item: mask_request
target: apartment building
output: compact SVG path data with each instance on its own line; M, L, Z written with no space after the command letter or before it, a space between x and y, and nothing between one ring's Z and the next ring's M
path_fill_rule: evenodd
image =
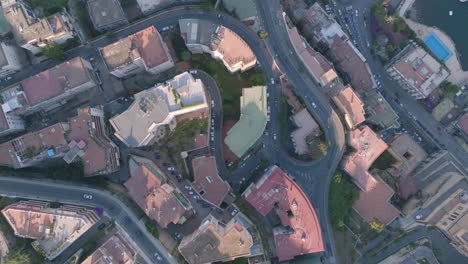
M335 95L331 97L333 101L340 111L344 117L346 125L350 129L354 129L360 124L365 121L365 117L364 104L361 100L359 96L350 85L348 85L345 87Z
M376 84L369 66L365 58L357 48L353 44L350 38L332 16L328 15L318 2L306 9L302 19L303 25L303 32L311 33L316 41L328 44L333 54L335 66L339 69L340 68L348 75L351 85L359 92L364 92L376 87Z
M87 3L88 13L95 29L98 31L104 31L109 30L128 23L123 10L121 6L120 1L116 0L88 0Z
M273 228L273 234L276 247L276 252L280 262L294 259L297 256L325 251L319 222L313 206L307 196L296 182L291 179L283 170L276 166L271 166L265 173L256 183L253 183L243 192L242 197L263 216L274 214L279 218L280 224Z
M179 19L179 24L181 35L184 40L187 47L192 53L208 53L215 59L221 60L225 66L230 72L245 71L255 66L257 61L256 57L248 44L238 35L233 31L223 26L217 25L210 22L199 19Z
M81 160L84 170L85 175L92 176L105 174L117 171L120 167L119 160L119 151L117 146L107 137L105 128L104 113L100 107L88 108L78 110L78 115L70 119L66 122L61 122L35 132L31 132L6 142L0 145L0 164L6 166L14 168L21 168L35 166L42 166L49 161L56 161L62 159L68 164Z
M200 79L195 79L190 73L186 72L176 76L172 79L148 89L134 95L134 101L127 110L109 120L115 131L114 135L128 146L133 147L138 147L147 145L160 139L165 135L167 126L171 130L175 129L177 122L177 118L189 114L195 114L201 118L205 117L208 107L205 91L205 87L203 83Z
M48 17L38 18L24 0L2 0L1 2L6 19L11 26L11 30L18 45L34 54L40 53L44 47L51 43L60 44L64 44L69 39L74 37L73 26L70 16L64 10Z
M289 38L296 52L301 60L304 64L307 70L312 76L317 83L322 87L330 83L338 77L335 71L332 66L325 57L318 52L313 49L307 42L299 33L296 27L292 27L294 28L288 29Z
M146 264L147 262L143 260L141 249L139 249L135 242L123 229L122 227L115 223L115 227L107 231L107 235L103 238L104 242L90 255L83 261L82 260L81 264L103 264L107 263L112 264Z
M166 228L170 224L183 224L189 216L193 213L191 203L181 192L177 187L169 183L167 177L159 167L149 159L133 155L129 159L130 178L124 184L128 190L130 196L149 218L157 222L162 228Z
M448 70L423 49L415 44L411 44L406 47L390 61L390 63L386 65L386 72L395 80L412 96L416 99L426 99L449 75Z
M344 158L342 164L344 169L351 177L360 190L359 199L354 203L353 208L365 221L370 222L377 219L386 225L390 223L399 216L399 211L390 203L390 199L395 192L382 180L373 176L369 171L372 164L389 146L381 139L377 135L369 126L364 126L353 130L348 133L347 143L352 147L353 151Z
M24 130L26 126L25 122L22 118L17 115L9 113L5 113L5 111L2 104L2 106L0 109L0 136L4 136L15 133L20 132Z
M40 201L21 201L7 206L1 211L6 220L13 230L16 236L34 240L32 243L33 248L46 256L50 260L54 259L64 251L75 241L79 238L96 223L100 220L93 209L69 205L63 205L58 208L51 208L49 203Z
M47 70L32 76L22 81L4 89L0 92L0 96L4 102L2 106L5 113L13 113L22 116L27 116L42 111L47 111L60 106L71 98L96 86L97 82L97 78L90 63L86 60L80 57L76 57L72 59Z
M251 247L254 245L252 236L242 221L241 217L237 215L226 224L222 223L212 215L210 213L202 222L198 229L183 239L178 248L182 255L189 264L199 264L230 261L242 257L246 257L251 255Z
M438 227L450 240L452 245L462 254L468 257L468 191L464 188L457 188L451 195L431 209L431 213L421 220L424 223Z
M3 78L9 75L17 72L21 70L22 66L22 62L21 52L17 47L8 42L2 41L0 44L0 78Z
M193 188L200 196L203 199L207 202L219 208L222 208L223 201L225 204L224 208L228 206L229 203L233 201L233 197L229 195L231 188L227 181L223 180L218 173L216 158L213 156L200 156L192 159L193 182L191 184ZM229 202L229 198L231 198Z
M119 78L124 78L140 72L146 71L152 74L157 74L174 67L174 63L172 59L166 44L163 41L159 33L154 26L151 26L127 37L106 46L100 49L101 55L110 73Z

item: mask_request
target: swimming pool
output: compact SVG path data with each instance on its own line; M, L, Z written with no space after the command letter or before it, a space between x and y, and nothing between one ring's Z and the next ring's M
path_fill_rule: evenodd
M424 42L435 55L436 57L445 62L446 61L450 58L453 54L448 48L439 38L434 32L431 32L424 40Z

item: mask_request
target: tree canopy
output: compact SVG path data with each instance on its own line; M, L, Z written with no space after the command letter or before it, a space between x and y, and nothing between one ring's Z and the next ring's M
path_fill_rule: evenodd
M50 58L59 60L64 58L64 51L62 47L56 44L48 44L43 50L44 55Z
M345 179L343 177L340 173L336 173L333 177L330 187L329 200L329 212L331 219L332 226L335 228L342 228L347 221L351 212L353 204L359 197L359 191L357 187Z

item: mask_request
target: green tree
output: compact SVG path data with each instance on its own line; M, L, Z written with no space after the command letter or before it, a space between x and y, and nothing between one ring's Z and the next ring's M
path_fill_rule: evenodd
M375 218L370 222L369 226L370 224L371 229L375 230L375 231L379 232L383 231L383 230L385 227L385 225L379 220Z
M268 37L268 32L264 30L260 30L259 32L258 30L258 36L262 39L264 39Z
M461 89L458 86L450 82L446 82L444 86L443 87L444 92L449 96L453 96Z
M388 12L385 6L384 5L384 1L381 1L374 3L371 9L371 15L372 15L379 20L384 20L388 14Z
M106 33L105 36L110 39L112 39L116 37L115 33L111 31L110 31Z
M24 251L24 249L17 249L9 252L9 253L5 258L3 262L5 264L27 264L31 263L31 258L29 254Z
M188 51L183 51L181 54L181 59L184 61L190 61L191 59L191 53Z
M330 187L329 200L329 213L331 218L331 222L333 227L339 229L343 227L345 223L348 219L352 209L353 204L359 197L359 191L357 187L342 177L341 173L336 173L333 177Z
M157 225L154 221L148 220L150 221L145 222L145 226L148 232L154 236L157 240L159 237L159 231Z
M406 23L401 17L397 17L394 21L394 27L395 31L399 32L403 32L406 31L407 27L408 27Z
M43 54L48 57L54 59L60 60L64 58L64 52L63 48L59 45L55 44L48 44L43 50Z

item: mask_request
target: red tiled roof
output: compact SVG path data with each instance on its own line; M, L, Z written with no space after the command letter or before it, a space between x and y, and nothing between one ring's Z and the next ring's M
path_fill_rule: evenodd
M25 153L35 153L52 148L58 153L68 146L65 138L64 125L66 123L58 123L36 132L29 133L11 140L0 145L1 152L0 153L0 162L4 165L16 168L20 167L19 161L16 157L15 153L19 153L21 157ZM27 157L22 161L25 165L31 161L31 157Z
M85 152L83 156L81 156L85 174L87 175L91 175L95 173L107 169L107 161L106 150L102 147L97 144L95 140L91 137L90 132L90 128L89 126L91 121L89 112L85 110L80 110L78 116L74 117L69 120L70 127L70 131L67 136L69 141L74 140L77 142L84 141L85 145Z
M372 177L368 170L372 164L388 147L386 143L378 137L372 129L366 126L356 129L350 132L348 138L348 144L354 148L356 151L345 159L344 168L354 179L359 188L365 191L373 188L377 183L376 179Z
M377 179L372 175L368 171L373 162L388 148L388 145L376 135L374 131L367 126L356 129L350 132L348 142L356 151L347 157L344 162L344 169L354 180L356 184L361 190L360 197L355 203L353 207L366 221L371 221L375 218L379 219L382 223L387 224L396 218L399 214L398 210L394 207L388 201L394 193L392 189L380 179Z
M16 236L32 239L37 239L41 238L45 235L47 230L54 220L54 215L47 213L43 213L41 207L37 206L38 207L27 205L20 204L16 203L18 204L13 204L6 207L2 210L3 215L9 218L9 222L14 223L13 228Z
M185 209L167 189L168 185L160 185L162 184L161 180L144 165L137 166L137 168L130 172L132 177L124 184L127 188L132 198L144 211L147 216L157 222L161 227L166 228L169 223L177 223L184 214L185 213Z
M219 207L231 189L229 185L219 176L216 164L216 160L214 156L210 156L208 157L204 156L202 157L198 157L192 160L192 165L194 176L194 181L192 184L193 188L200 194L203 199L209 202L214 205Z
M394 193L392 189L380 179L377 179L375 184L372 188L367 191L361 191L359 198L352 207L368 222L371 222L375 218L382 222L382 223L386 225L393 221L397 217L399 216L399 211L388 201L393 195Z
M292 259L298 255L320 252L324 250L320 226L313 207L308 198L299 186L283 171L278 167L274 166L270 170L257 184L249 187L243 194L245 200L264 216L277 206L279 217L283 226L292 228L294 232L287 232L275 234L275 242L278 256L280 261Z
M114 263L118 263L127 264L134 263L137 253L131 244L119 233L117 233L108 238L105 242L80 264L97 264ZM110 260L112 262L107 262Z
M89 78L86 72L82 61L80 57L76 57L72 59L45 71L30 77L21 82L21 84L25 93L29 104L31 105L35 105L46 100L57 96L63 93L68 89L72 89L91 80Z
M149 27L129 36L133 43L138 49L140 55L145 62L148 68L152 68L161 64L169 60L163 45L162 39L154 26Z
M348 73L351 79L351 83L353 87L359 91L363 91L368 89L372 89L374 85L371 74L365 62L361 58L357 52L353 47L349 40L347 41L342 40L339 36L335 35L333 37L333 42L331 46L331 50L338 61L343 70Z
M466 135L468 135L468 113L467 113L457 122L459 123L457 123L459 127L463 130Z
M349 128L354 128L361 123L365 121L365 116L364 105L359 97L352 88L352 87L348 85L335 96L333 98L338 107L346 116L346 122Z

